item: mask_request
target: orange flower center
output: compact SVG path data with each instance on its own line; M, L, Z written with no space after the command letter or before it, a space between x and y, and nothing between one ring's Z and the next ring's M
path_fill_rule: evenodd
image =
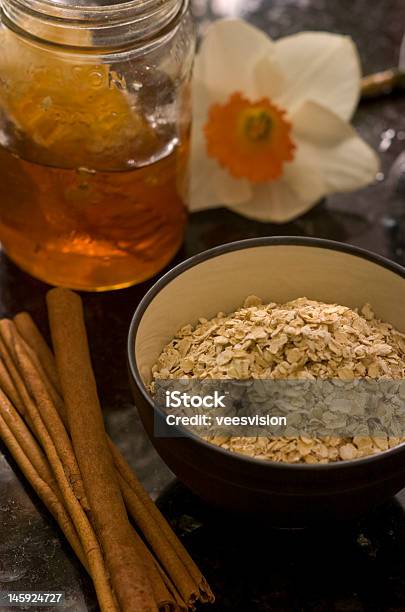
M206 138L208 155L214 158L236 178L246 178L252 182L265 182L275 180L282 176L284 163L294 160L295 146L291 138L291 126L285 117L286 113L273 104L270 100L265 98L256 102L252 102L236 91L225 104L214 104L209 111L208 121L204 128Z

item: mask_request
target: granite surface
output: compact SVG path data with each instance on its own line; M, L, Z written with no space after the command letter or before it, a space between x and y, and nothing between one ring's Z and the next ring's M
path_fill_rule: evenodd
M165 513L206 575L217 595L212 611L252 612L265 611L405 611L405 491L378 510L354 523L322 526L318 530L274 531L265 524L223 514L208 507L177 483L146 440L131 398L127 380L125 357L127 331L133 310L153 281L118 293L85 295L84 300L93 357L108 429ZM383 167L379 183L357 193L331 197L295 222L280 226L251 222L223 209L193 215L190 220L185 243L176 261L218 244L248 237L275 235L298 235L330 238L369 248L405 265L405 159L398 158L405 149L405 94L361 104L355 118L355 125L370 144L380 150ZM98 609L91 582L75 560L46 511L27 487L6 451L0 447L0 590L64 590L66 595L65 611L82 612ZM202 31L213 18L241 15L275 37L302 30L328 30L351 35L358 45L365 73L396 65L405 22L405 2L398 0L194 0L194 10ZM0 315L7 316L23 309L30 311L47 335L44 297L47 287L21 272L1 253L0 258Z

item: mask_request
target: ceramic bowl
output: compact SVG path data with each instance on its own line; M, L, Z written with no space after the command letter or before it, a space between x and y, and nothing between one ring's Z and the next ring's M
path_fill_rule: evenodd
M232 453L210 444L192 433L183 431L183 437L162 438L154 435L155 419L165 418L148 392L147 386L151 379L151 369L162 349L183 325L196 322L199 317L213 318L219 311L231 312L242 304L246 296L255 294L267 301L284 302L303 296L320 301L337 303L354 308L370 303L378 317L393 324L398 330L405 332L405 269L377 255L356 247L320 239L291 237L275 237L247 240L224 245L197 255L174 268L159 280L145 296L133 316L128 339L128 355L130 378L136 404L147 432L160 456L183 483L208 502L230 510L266 515L269 523L279 526L302 526L324 519L345 519L360 514L390 497L405 486L405 444L360 460L314 465L275 463Z

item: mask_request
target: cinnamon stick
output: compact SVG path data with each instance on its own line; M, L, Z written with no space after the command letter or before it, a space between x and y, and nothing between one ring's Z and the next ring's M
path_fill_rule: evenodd
M183 598L177 599L179 607L183 606L182 599L191 607L196 601L213 602L214 597L208 584L200 571L140 482L114 443L109 438L108 440L116 468L119 474L119 483L128 511L141 529L146 539L181 594ZM25 340L39 358L44 370L53 372L52 379L58 389L60 388L56 366L54 357L41 333L28 313L23 313ZM42 359L46 359L47 365L42 363ZM21 321L20 314L15 319Z
M139 554L143 557L148 575L151 582L153 594L160 610L167 608L169 610L187 610L187 606L179 597L173 585L165 573L156 561L152 554L136 531L132 529L132 536Z
M4 343L2 354L8 357L9 363L14 362L18 367L13 367L11 376L25 407L32 402L32 396L40 410L41 418L56 448L64 469L77 497L81 502L84 508L88 510L88 504L86 498L79 468L71 442L61 419L41 378L37 376L36 370L30 359L23 341L12 321L4 319L0 321L0 335Z
M1 412L0 415L0 437L7 447L20 469L40 498L56 520L75 553L88 572L87 560L75 528L61 501L47 481L43 480L33 465L12 431L7 424Z
M35 359L36 355L33 353L32 349L28 350L26 343L21 341L18 337L18 330L11 325L8 325L8 330L10 337L10 344L13 344L14 352L18 354L18 347L19 341L21 345L20 349L27 353L24 357L29 357L32 361L32 366L37 372L24 369L24 362L17 355L17 361L20 368L26 376L25 382L32 388L34 397L39 405L43 402L52 402L49 392L49 386L43 383L42 369L39 364L39 360ZM173 609L177 603L177 599L170 591L167 585L174 589L164 572L157 569L156 562L151 554L137 534L133 532L134 539L137 543L137 550L141 549L142 557L147 560L147 568L152 584L155 599L159 602L159 606L164 608ZM185 607L184 601L180 606L176 607Z
M120 480L126 502L134 518L159 559L175 583L186 603L191 607L199 600L203 602L214 602L214 596L206 580L157 507L151 499L131 469L118 449L110 442L110 448L120 476Z
M3 360L0 357L0 387L16 408L20 414L23 414L25 409L24 408L23 402L12 380L8 370Z
M177 591L174 595L171 591L175 590L170 581L162 570L158 568L155 560L135 531L132 534L137 547L146 562L148 574L152 583L153 592L156 600L159 604L160 608L171 610L177 608L186 609L185 604L178 597ZM27 377L26 381L33 390L33 394L38 403L44 402L52 402L49 391L49 385L44 384L43 375L43 369L37 356L32 349L27 350L28 345L22 341L22 347L26 352L32 361L32 366L36 370L36 374L27 370L23 371ZM13 336L14 348L18 345L18 330L9 325L9 333ZM20 358L19 363L20 368L24 368L24 365ZM38 385L40 392L38 395ZM37 387L37 392L34 391ZM63 401L62 406L64 410Z
M15 324L21 336L36 354L48 378L51 382L56 390L60 389L59 380L53 354L38 328L29 314L25 312L17 314L14 318Z
M52 338L59 377L65 403L70 432L96 529L110 573L112 584L123 612L150 612L157 610L152 591L152 586L143 563L136 550L130 526L107 441L88 346L81 301L78 295L70 291L62 289L52 289L47 296L48 309Z
M54 480L54 477L44 454L28 428L8 398L0 388L0 413L7 426L13 434L21 448L23 448L26 455L35 470L43 481L47 482L51 488L56 492L57 486Z
M24 413L29 421L52 469L64 506L69 514L79 536L94 584L102 612L118 612L106 570L101 550L95 534L89 521L73 490L72 485L67 476L55 445L44 423L36 405L28 393L22 380L4 343L0 341L0 349L3 357L13 373L12 378L24 402ZM4 428L3 434L6 435Z
M16 366L7 348L0 335L0 352L1 362L5 369L5 373L3 369L3 378L2 382L4 385L3 389L7 392L8 397L12 400L15 407L21 414L25 415L25 405L24 398L21 394L19 387L16 383L17 380L22 383L23 388L24 386Z
M186 610L186 605L178 595L173 586L161 568L157 566L155 559L134 530L133 537L138 549L146 561L147 569L152 585L155 598L159 603L160 609L172 610L176 608ZM9 336L9 345L13 347L14 353L18 353L18 344L20 340L21 345L20 349L26 352L25 358L29 357L32 361L32 366L36 371L36 380L33 381L34 385L32 385L33 371L22 371L28 376L25 380L29 387L31 382L31 388L39 385L42 396L34 393L35 398L39 404L43 401L52 402L52 399L49 394L49 385L46 385L43 376L42 368L36 354L23 342L18 337L17 329L13 325L7 324L7 329ZM22 444L24 449L30 449L29 440L24 438L30 435L29 431L22 422L22 426L26 430L22 439ZM18 422L19 416L10 404L8 405L12 414L14 410L14 419ZM21 359L17 359L17 365L22 368ZM1 405L1 392L0 390L0 407ZM13 391L12 387L8 387Z
M20 344L24 347L24 351L29 358L36 371L36 375L40 380L47 393L50 397L57 410L58 413L61 418L64 425L67 426L67 420L64 403L61 394L58 378L56 377L57 387L49 378L45 368L44 368L38 355L32 347L26 341L19 331L14 321L9 329L20 339ZM52 355L54 365L56 371L56 366Z

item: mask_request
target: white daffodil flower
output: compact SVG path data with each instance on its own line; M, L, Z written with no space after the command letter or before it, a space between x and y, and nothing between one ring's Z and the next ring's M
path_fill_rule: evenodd
M354 44L349 37L321 32L303 32L274 42L264 33L240 20L216 21L208 30L196 60L193 79L193 121L191 151L191 180L189 206L192 211L225 206L247 217L263 221L286 222L304 213L323 197L334 192L344 192L361 188L374 181L379 168L378 156L357 134L349 123L359 100L361 73L359 58Z

